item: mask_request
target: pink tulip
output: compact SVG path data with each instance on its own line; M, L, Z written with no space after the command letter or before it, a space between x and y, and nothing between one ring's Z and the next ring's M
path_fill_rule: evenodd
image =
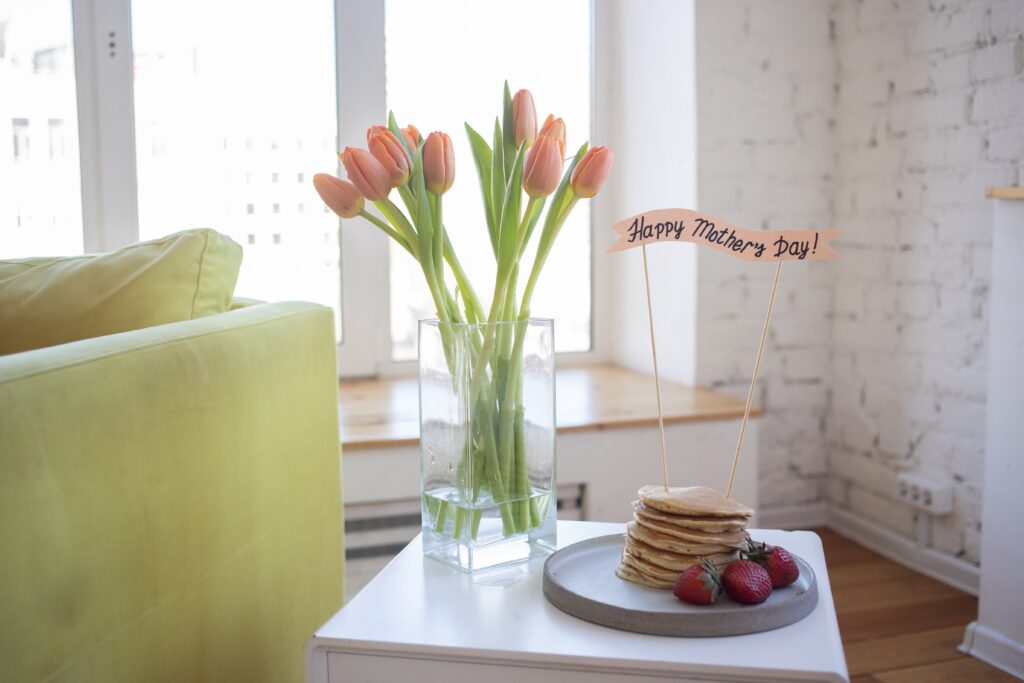
M414 125L411 124L400 130L407 145L411 151L415 151L418 148L422 138L420 133Z
M374 126L369 129L367 134L369 151L381 164L389 175L392 187L399 187L406 184L411 176L412 170L412 161L404 146L392 132L383 126Z
M522 89L515 94L512 100L512 116L514 124L515 140L517 148L525 141L527 146L531 145L537 136L537 116L532 95L528 90Z
M559 141L562 156L564 157L566 141L566 127L562 118L555 118L553 115L549 114L540 130L539 135L552 137Z
M570 180L571 188L576 196L582 198L591 198L597 194L605 180L611 168L614 156L613 151L606 147L600 146L589 149L577 166L574 170Z
M444 194L454 184L455 162L453 146L450 137L444 133L435 131L428 136L422 150L423 168L425 184L428 191L435 194Z
M554 137L546 136L539 136L528 150L524 161L522 185L524 190L533 198L540 198L551 194L558 186L562 172L563 160L559 142Z
M365 201L363 196L352 183L346 181L327 174L314 174L313 181L314 187L326 205L340 217L348 219L358 216L364 209Z
M380 201L388 196L392 188L391 178L388 172L376 158L366 150L351 147L347 147L339 155L349 179L366 199L373 201Z

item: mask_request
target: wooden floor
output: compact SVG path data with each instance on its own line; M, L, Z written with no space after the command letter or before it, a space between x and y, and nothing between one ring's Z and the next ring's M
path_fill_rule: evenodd
M957 650L963 638L964 628L977 615L977 598L903 567L830 530L817 529L823 541L838 619L852 683L979 683L1017 681L1013 677Z

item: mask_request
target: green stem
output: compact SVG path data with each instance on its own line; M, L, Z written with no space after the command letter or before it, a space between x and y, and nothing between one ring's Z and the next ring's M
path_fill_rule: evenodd
M521 240L537 205L537 199L530 197L522 219L519 223L512 258L506 263L499 263L494 292L483 344L474 368L471 392L471 402L475 402L486 367L490 363L495 339L494 327L499 311L503 308L504 297L508 295L508 286L512 271L512 267L516 262L515 256L519 251ZM513 291L511 295L516 296Z
M375 205L394 227L403 235L404 235L412 250L413 256L420 260L419 248L418 241L415 229L399 208L390 199L386 198L374 202Z
M551 237L546 244L539 247L520 305L520 320L529 318L529 307L537 281L559 231L567 218L578 201L578 197L573 197L557 220L556 226Z
M444 236L444 255L451 269L466 305L467 321L472 323L483 322L484 318L481 304L450 242L446 232Z
M439 507L434 526L434 530L441 533L444 529L446 518L446 514L448 505L448 501L444 500L439 500Z
M413 250L403 236L398 233L389 225L375 216L364 210L358 214L373 224L384 232L409 253L415 257Z
M434 214L433 219L434 231L433 252L432 256L435 263L435 269L439 282L444 283L444 237L445 233L442 221L442 194L435 194L433 204Z

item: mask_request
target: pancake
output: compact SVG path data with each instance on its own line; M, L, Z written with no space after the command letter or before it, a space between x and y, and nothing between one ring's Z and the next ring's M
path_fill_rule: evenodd
M653 578L628 565L620 563L615 570L616 575L625 580L652 588L662 589L673 588L675 582L666 580Z
M645 506L641 501L637 500L632 503L635 513L645 518L672 524L679 527L709 532L717 532L742 530L747 527L748 519L744 517L723 517L689 516L670 514Z
M685 540L656 531L640 525L635 522L629 522L627 526L627 533L637 540L659 549L685 555L705 555L717 553L729 552L734 548L723 544L697 543Z
M659 580L670 581L674 584L682 572L664 568L644 560L631 554L628 547L625 548L621 559L621 563L643 573L647 576Z
M627 536L625 549L633 556L666 569L680 573L701 560L706 559L721 568L738 557L736 551L709 554L704 556L684 555L659 549Z
M671 524L647 518L634 513L635 522L649 529L687 541L696 543L725 545L737 548L745 548L747 544L747 535L745 530L740 530L714 533L676 527Z
M675 487L666 491L663 486L649 485L641 488L638 492L638 497L645 506L670 514L707 517L750 517L755 513L752 509L730 499L717 490L702 486L684 487Z

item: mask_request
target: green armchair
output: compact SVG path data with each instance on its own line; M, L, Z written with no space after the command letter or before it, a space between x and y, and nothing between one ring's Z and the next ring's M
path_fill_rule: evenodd
M0 679L14 683L50 681L263 681L277 683L302 680L303 643L343 602L343 541L335 350L331 310L308 303L273 303L248 306L220 314L0 357Z

